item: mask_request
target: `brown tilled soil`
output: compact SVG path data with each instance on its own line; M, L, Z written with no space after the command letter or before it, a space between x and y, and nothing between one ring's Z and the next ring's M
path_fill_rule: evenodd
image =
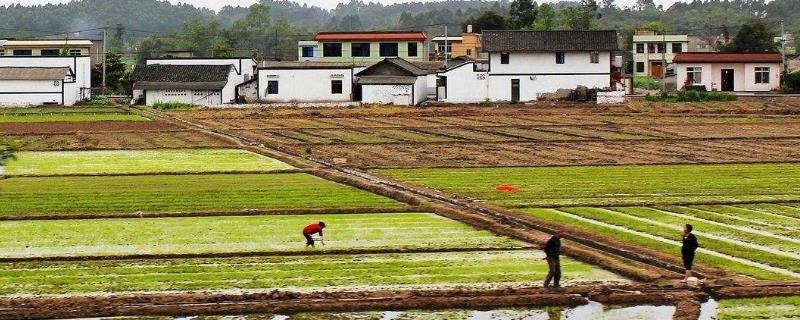
M177 131L133 132L84 132L65 134L35 134L3 135L3 139L18 141L22 150L36 151L59 150L79 150L130 149L185 148L228 147L236 145L228 140L191 130Z
M800 161L800 99L784 98L765 99L743 98L735 102L680 103L667 104L637 101L625 106L600 107L586 104L552 105L548 104L487 107L467 106L430 107L426 108L372 107L333 109L251 109L175 111L174 115L233 133L298 156L307 156L356 168L379 168L583 165L618 164L777 162Z
M0 133L11 134L41 134L66 133L89 132L136 132L159 131L174 131L183 129L165 122L153 121L99 121L97 122L54 122L32 123L0 123Z

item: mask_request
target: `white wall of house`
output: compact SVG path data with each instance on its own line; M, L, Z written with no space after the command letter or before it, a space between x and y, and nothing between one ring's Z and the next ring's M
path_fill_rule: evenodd
M217 90L189 90L178 89L174 90L146 90L146 105L151 106L157 103L179 103L201 105L217 105L222 104L222 92Z
M0 106L22 106L33 105L58 104L62 104L62 92L63 80L0 80L0 92L13 93L16 94L0 94Z
M467 63L453 69L437 74L447 78L447 83L446 90L440 90L439 101L454 103L472 103L485 101L488 97L488 72L474 72L474 63Z
M423 102L427 99L427 76L423 75L417 77L414 84L368 84L362 85L362 103L376 104L411 105L417 105Z
M598 63L591 63L590 58L590 52L565 52L565 64L556 64L556 52L513 52L509 54L509 64L501 64L501 54L493 51L490 55L490 74L542 74L546 73L551 74L555 73L564 74L610 73L610 52L599 52Z
M436 73L431 73L426 76L426 95L435 95L436 93L437 81L438 77Z
M428 88L428 82L429 76L419 76L415 82L414 86L413 97L413 105L417 105L427 100L427 96L430 91Z
M259 80L259 99L266 102L333 102L352 101L353 73L352 68L330 69L321 68L319 69L260 69L258 74ZM332 94L332 80L342 81L342 94ZM268 81L278 81L278 94L268 94Z
M75 74L74 78L69 77L60 83L60 87L56 88L53 81L35 81L23 83L5 83L9 85L0 85L0 105L6 104L23 105L38 105L44 102L51 102L53 94L43 95L38 92L63 92L63 105L70 106L82 100L91 98L91 64L90 57L49 57L33 56L31 57L0 57L0 67L69 67ZM60 93L56 103L62 103Z
M699 82L695 80L695 84L704 85L708 91L718 91L722 89L722 69L734 69L734 91L752 92L777 90L780 86L780 81L781 63L676 63L677 80L677 84L679 88L683 87L688 77L687 68L701 68L701 78ZM756 67L769 67L769 83L756 83L755 71Z
M556 64L556 52L538 52L510 53L508 63L501 63L501 53L493 52L490 56L490 67L488 72L480 71L474 71L473 64L469 63L438 74L447 77L446 96L440 97L440 101L459 103L477 103L487 101L512 101L512 79L518 79L520 83L520 101L536 101L540 94L554 92L559 89L574 89L579 86L585 86L589 88L605 88L610 86L610 70L611 56L610 52L598 52L597 63L591 63L591 52L565 52L564 64Z
M410 105L412 101L412 95L413 85L400 84L398 85L362 85L362 103L378 104Z

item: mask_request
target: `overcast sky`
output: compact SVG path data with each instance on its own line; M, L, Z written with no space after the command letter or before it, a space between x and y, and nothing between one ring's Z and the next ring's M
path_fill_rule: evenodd
M173 3L179 3L179 2L191 4L197 6L203 6L214 10L218 10L226 5L238 6L248 6L258 1L256 0L228 0L224 1L214 0L168 0ZM62 3L69 2L69 0L0 0L0 5L6 5L18 3L25 5L30 5L52 3ZM294 0L302 3L306 3L310 5L314 5L329 9L334 7L340 2L346 2L350 0ZM628 6L636 2L634 0L616 0L618 6ZM387 4L402 2L409 2L405 0L371 0L372 1ZM662 4L666 7L675 2L675 0L655 0L656 5ZM539 0L538 3L547 2L556 2L552 0ZM416 0L419 1L430 1L428 0ZM363 0L369 3L370 0Z

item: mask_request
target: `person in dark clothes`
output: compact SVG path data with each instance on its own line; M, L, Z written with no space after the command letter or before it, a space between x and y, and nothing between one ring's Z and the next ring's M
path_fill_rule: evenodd
M315 244L314 240L312 237L313 234L319 234L320 238L320 242L324 245L323 234L323 230L326 226L324 222L320 221L320 222L315 224L311 224L305 227L302 232L306 240L306 247L310 246L314 248Z
M549 239L544 248L544 250L548 264L549 271L544 283L544 287L549 287L552 279L555 288L560 287L560 279L561 275L560 264L560 255L561 243L560 239L562 235L559 231Z
M683 232L683 238L681 251L685 270L685 280L692 276L692 267L693 261L695 257L695 252L699 245L697 239L693 233L692 235L693 228L691 224L685 224Z

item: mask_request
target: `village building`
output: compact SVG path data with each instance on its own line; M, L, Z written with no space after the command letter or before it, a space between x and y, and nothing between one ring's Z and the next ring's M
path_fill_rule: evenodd
M618 49L616 31L483 31L483 50L489 53L488 64L468 61L438 73L439 80L438 100L443 102L466 103L476 103L488 101L508 101L512 102L537 100L541 94L554 92L559 89L574 89L579 86L591 88L608 88L611 82L612 53Z
M44 39L40 40L0 40L0 56L89 56L93 66L102 62L102 47L98 45L97 41L82 39L68 39L64 40L54 39Z
M221 100L214 98L214 95L210 96L212 101L221 101L218 103L233 103L239 101L238 94L236 87L241 84L255 79L256 75L257 63L253 58L247 57L217 58L193 57L166 57L162 58L153 58L146 60L146 65L185 65L208 66L230 66L234 69L234 74L230 75L226 82L225 90L219 96ZM134 99L139 100L144 97L144 90L139 88L134 87L133 94ZM206 104L205 102L199 101L194 104ZM137 66L136 69L143 67Z
M430 72L417 66L410 62L399 58L390 58L375 64L357 73L357 90L361 98L361 102L369 104L417 105L427 100L427 77Z
M257 84L258 100L262 102L274 103L285 102L346 102L358 100L359 96L354 96L355 73L364 69L368 65L342 62L293 62L265 61L259 66ZM239 92L243 97L248 95L244 92Z
M736 53L683 53L676 55L675 60L678 89L688 86L696 88L703 88L709 91L724 91L757 92L772 91L780 88L780 78L783 67L782 55L777 52L764 52L744 53L738 52Z
M340 62L361 63L374 63L384 59L398 57L411 61L420 61L426 59L426 52L424 47L427 37L424 32L412 31L376 31L372 32L319 32L312 41L298 41L298 56L300 61Z
M20 105L20 106L49 104L71 106L80 101L91 98L91 62L88 56L5 56L0 58L0 105Z
M134 91L139 93L139 98L143 97L146 105L152 106L157 103L179 103L197 105L217 105L235 102L237 81L238 77L237 72L233 65L214 65L182 64L178 65L166 64L151 64L136 67L131 76Z
M445 60L445 54L448 59L459 57L465 57L472 60L476 60L482 58L481 53L481 35L472 32L472 25L467 25L467 31L458 36L444 36L434 37L431 41L434 47L434 53L430 60Z
M659 34L655 31L647 29L638 29L633 36L633 76L648 76L661 79L666 75L668 65L672 64L676 54L689 51L690 40L688 35L675 35Z

